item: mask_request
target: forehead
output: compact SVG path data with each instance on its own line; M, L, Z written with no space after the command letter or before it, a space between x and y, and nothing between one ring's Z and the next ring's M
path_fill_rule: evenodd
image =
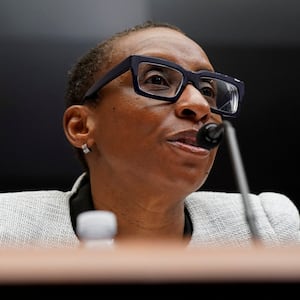
M152 56L168 59L181 65L186 68L198 70L199 69L213 69L206 54L202 48L193 40L181 33L175 30L167 28L155 27L157 28L150 28L131 33L128 35L123 37L115 44L114 49L113 61L116 60L115 62L120 61L133 54Z

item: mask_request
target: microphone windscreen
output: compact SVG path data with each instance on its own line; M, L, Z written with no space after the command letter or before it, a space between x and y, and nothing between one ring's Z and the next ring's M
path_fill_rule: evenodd
M222 123L221 124L211 123L207 123L201 127L197 133L196 137L196 141L198 146L209 150L217 146L221 141L223 137L224 131L224 127Z

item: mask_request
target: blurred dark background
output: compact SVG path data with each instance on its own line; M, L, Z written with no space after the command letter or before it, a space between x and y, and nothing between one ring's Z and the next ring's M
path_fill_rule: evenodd
M299 160L297 147L298 141L299 82L300 52L300 2L295 0L246 0L212 0L208 1L180 0L118 0L103 1L97 0L0 0L0 129L1 144L0 167L0 191L10 191L40 189L69 189L82 169L64 136L62 128L63 100L67 72L77 58L102 39L124 28L149 19L171 22L179 26L203 46L216 70L242 79L246 84L246 93L240 117L233 122L236 132L251 192L274 191L286 194L300 208L300 193L297 189ZM236 192L237 188L226 145L222 143L214 168L203 189Z

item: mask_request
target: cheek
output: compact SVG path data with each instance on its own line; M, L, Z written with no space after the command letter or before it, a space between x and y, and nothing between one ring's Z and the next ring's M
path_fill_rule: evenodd
M95 131L96 142L100 151L104 154L109 155L113 153L117 154L121 153L122 156L131 154L140 151L142 147L146 147L145 143L148 143L148 147L153 135L153 139L163 118L161 110L156 109L155 103L140 99L134 95L131 94L130 96L118 97L118 101L111 99L105 99L106 102L101 105L97 114L96 128Z

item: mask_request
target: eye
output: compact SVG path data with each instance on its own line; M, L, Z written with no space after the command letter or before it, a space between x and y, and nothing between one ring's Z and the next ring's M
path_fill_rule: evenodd
M209 97L213 97L214 94L211 88L205 87L204 88L200 88L202 89L200 90L202 94L203 95Z
M140 63L138 71L138 83L140 90L147 93L151 95L155 95L160 97L171 98L175 96L180 87L182 83L183 77L182 73L175 69L171 68L167 66L160 65L147 63Z
M199 85L199 89L202 95L206 97L213 98L215 98L216 92L215 94L215 89L212 83L210 82L205 81L201 81Z
M154 70L147 72L147 74L145 74L144 83L144 84L148 84L164 86L168 87L169 85L167 80L163 75L156 71L152 71Z

